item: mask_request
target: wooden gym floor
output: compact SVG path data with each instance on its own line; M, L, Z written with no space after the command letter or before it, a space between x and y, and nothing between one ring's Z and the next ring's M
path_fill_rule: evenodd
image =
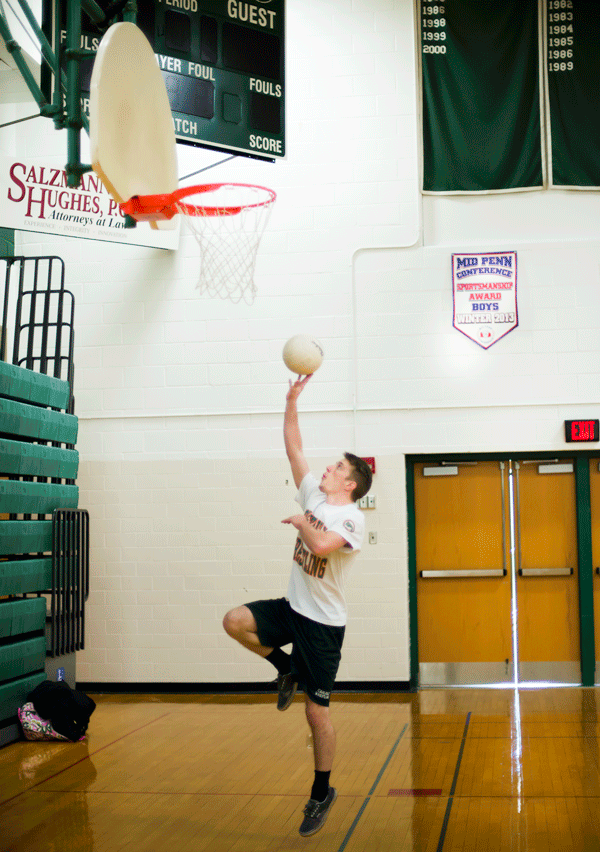
M254 852L309 849L324 852L448 852L526 850L565 852L600 850L600 690L593 688L532 690L423 690L413 694L378 695L338 694L332 702L332 717L338 733L338 755L331 779L340 794L323 829L311 838L300 838L298 830L312 781L312 756L301 695L285 713L276 712L273 696L93 696L97 702L86 741L80 744L19 742L0 750L0 852L210 852Z

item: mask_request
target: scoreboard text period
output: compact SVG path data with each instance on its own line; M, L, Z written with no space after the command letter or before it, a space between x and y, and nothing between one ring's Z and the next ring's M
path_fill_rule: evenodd
M172 112L177 141L271 160L285 157L285 0L137 0L137 24L151 43L164 78ZM102 35L83 12L81 48L96 52ZM93 59L82 62L82 96L85 107L93 63ZM66 38L66 0L58 0L61 17L61 39L63 46ZM100 0L99 5L104 8L109 0Z

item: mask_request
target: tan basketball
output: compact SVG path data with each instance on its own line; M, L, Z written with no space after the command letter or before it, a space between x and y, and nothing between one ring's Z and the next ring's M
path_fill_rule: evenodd
M301 334L290 338L286 343L283 349L283 360L288 369L298 375L306 375L314 373L321 365L323 358L323 349L321 343L313 337Z

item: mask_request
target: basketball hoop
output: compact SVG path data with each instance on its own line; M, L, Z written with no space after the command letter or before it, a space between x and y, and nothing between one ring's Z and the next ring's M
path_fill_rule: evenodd
M269 217L277 193L264 187L245 184L224 183L184 187L168 195L135 196L120 205L122 212L139 221L151 221L170 219L178 213L184 215L200 248L201 260L200 276L197 286L201 292L238 302L243 300L251 305L255 296L254 273L257 249Z

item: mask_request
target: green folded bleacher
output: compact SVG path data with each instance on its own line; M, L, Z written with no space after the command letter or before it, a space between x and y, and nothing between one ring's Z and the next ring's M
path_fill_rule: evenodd
M0 439L0 455L2 459L3 474L16 474L26 476L41 476L65 479L75 479L78 471L78 453L73 450L67 450L51 446L6 439Z
M37 554L52 550L52 520L35 521L25 520L5 520L0 522L0 556L12 556L16 554Z
M75 483L79 460L75 445L79 423L74 415L66 413L70 398L70 388L68 382L0 361L0 745L19 736L16 712L36 685L46 679L46 597L41 595L50 590L52 584L53 512L58 509L76 509L80 493Z
M69 400L70 389L68 382L4 362L0 362L0 395L35 404L66 410Z
M34 405L0 397L0 431L26 437L37 440L74 444L76 440L78 422L75 416Z
M49 514L57 507L68 508L76 508L78 503L78 487L71 485L61 485L50 483L12 481L0 481L0 512L6 513L29 514Z
M46 680L46 673L43 671L25 677L14 679L4 683L0 683L0 719L5 720L9 720L15 717L17 709L25 703L28 695L38 685ZM16 737L12 736L4 739L4 743L9 742Z
M32 599L8 600L0 602L0 639L37 631L43 630L45 625L46 611L45 598L31 598Z
M10 560L0 561L0 596L32 593L50 589L52 581L52 556L40 558L20 558L16 560Z

